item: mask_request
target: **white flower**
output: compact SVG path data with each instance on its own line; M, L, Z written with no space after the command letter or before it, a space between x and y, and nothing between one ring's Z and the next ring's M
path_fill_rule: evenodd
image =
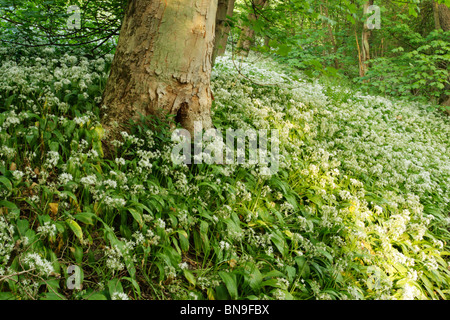
M115 161L116 164L119 165L125 165L125 159L121 158L116 158Z
M414 298L419 297L421 294L418 288L407 283L403 288L402 299L403 300L414 300Z
M69 173L62 173L59 177L59 181L61 185L65 185L69 182L73 180L73 176Z
M91 175L84 177L80 179L80 183L86 186L91 185L95 185L97 183L97 179L95 175Z
M18 170L14 170L13 172L12 170L12 174L14 178L14 179L19 180L21 180L24 174L23 172Z
M40 275L44 275L49 276L54 270L52 264L48 261L40 256L39 254L35 253L27 253L23 258L23 262L28 265L31 269L36 269L36 270Z
M114 300L129 300L129 298L125 293L121 292L113 292L111 295L111 299Z
M50 224L50 222L45 222L44 225L40 226L37 228L37 232L45 236L53 237L56 235L57 229L55 224Z
M185 269L189 269L189 265L185 262L180 263L178 266L181 267L179 268L183 270Z

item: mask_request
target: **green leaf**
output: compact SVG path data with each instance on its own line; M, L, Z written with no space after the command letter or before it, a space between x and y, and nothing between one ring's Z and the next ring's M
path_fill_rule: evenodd
M322 254L324 256L331 262L333 262L333 258L331 254L328 252L324 250L318 250L318 252Z
M422 274L419 276L423 283L425 287L425 288L433 299L437 299L437 297L433 290L434 288L433 284L431 283L426 275Z
M29 222L28 220L20 219L22 220L18 220L16 224L18 230L21 236L24 236L26 232L29 228Z
M0 300L15 300L15 296L10 292L0 292Z
M67 300L64 296L56 294L57 293L52 292L48 292L44 294L44 296L40 299L43 300Z
M272 270L268 272L263 275L263 277L264 279L271 278L285 277L285 275L281 272L277 270Z
M185 277L189 282L190 283L195 287L196 285L196 280L194 276L189 270L185 269L183 269L183 272Z
M115 292L123 293L123 288L121 282L120 283L119 279L113 279L108 282L108 286L110 297Z
M81 247L77 246L75 246L74 256L77 263L77 264L81 265L82 263L83 255L83 251Z
M88 212L82 212L74 215L75 219L79 221L85 223L83 224L93 225L93 217L96 216L92 213Z
M87 298L87 300L107 300L107 298L104 294L98 293L94 293L90 295Z
M83 240L83 233L81 228L77 222L71 219L69 219L65 221L67 222L67 223L70 228L74 233L80 241Z
M0 203L0 207L4 207L8 209L13 213L17 215L19 215L20 214L20 210L17 206L17 205L13 203L6 200L1 200Z
M284 237L277 232L273 232L272 235L271 239L272 241L283 256L287 255L288 253L288 248Z
M224 282L229 294L230 294L231 299L236 300L238 296L238 293L236 279L236 275L232 273L228 272L221 271L220 270L219 275Z
M222 284L215 288L216 294L216 298L219 300L230 300L230 297L227 290L226 286L225 286Z
M310 270L309 265L306 259L307 258L305 258L301 256L298 256L294 258L298 266L299 272L298 274L304 279L308 279L310 274Z
M208 230L209 224L205 221L201 221L200 226L200 235L202 243L203 251L206 255L208 255L210 250L210 247L208 235Z
M292 48L286 45L282 44L278 46L278 49L276 53L281 56L287 56L292 49Z
M13 191L12 190L12 184L9 179L8 179L4 176L0 176L0 182L6 187L9 192Z
M207 295L209 300L215 300L214 292L213 287L212 289L211 287L207 289Z
M254 263L248 263L244 268L243 272L245 280L252 289L253 290L257 292L261 287L263 279L263 277L261 273Z
M128 208L129 211L133 217L138 223L141 228L144 226L143 217L142 219L142 214L137 211L136 209L132 208Z
M185 252L189 250L189 245L188 234L183 230L177 230L177 232L179 235L179 240L181 248L181 250L185 251Z

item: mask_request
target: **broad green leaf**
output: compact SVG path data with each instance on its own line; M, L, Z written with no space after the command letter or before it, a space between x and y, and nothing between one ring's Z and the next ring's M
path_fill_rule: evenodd
M1 183L6 187L9 192L13 191L12 190L12 184L9 179L8 179L4 176L0 176L0 183Z
M110 293L111 297L113 293L116 292L123 293L123 288L121 283L119 279L113 279L109 281L108 282L109 295Z
M98 293L94 293L90 295L87 298L87 300L107 300L107 298L104 294Z
M238 292L235 274L229 272L221 271L220 270L219 275L224 282L229 294L230 294L231 299L236 300L238 297Z
M17 206L17 205L9 201L5 200L1 200L0 203L0 208L3 207L7 208L7 209L13 213L17 214L16 215L20 214L20 210Z
M74 215L74 218L79 221L85 223L83 224L93 225L93 218L96 216L92 213L88 212L82 212Z
M189 270L185 269L183 269L183 273L185 277L189 282L190 283L195 287L196 285L196 280L194 276Z
M83 239L83 233L81 228L77 222L71 219L66 220L67 223L70 228L81 242Z
M183 230L177 230L177 232L179 235L179 240L181 248L181 250L185 251L185 252L189 250L189 245L188 234Z
M144 226L144 222L143 219L142 214L137 211L136 209L132 208L128 208L129 211L133 217L138 223L141 228Z

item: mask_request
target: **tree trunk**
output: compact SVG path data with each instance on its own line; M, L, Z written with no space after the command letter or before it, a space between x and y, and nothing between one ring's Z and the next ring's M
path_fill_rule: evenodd
M215 36L214 47L212 59L212 65L214 65L217 57L224 55L226 48L228 37L230 31L230 27L227 21L227 16L231 16L233 15L235 0L219 0L218 5L216 17Z
M327 21L327 26L329 39L332 45L333 53L335 57L334 58L335 69L339 69L339 62L337 56L338 47L336 42L334 36L331 24ZM326 5L323 7L325 8L324 15L329 19L328 0L326 1Z
M440 30L441 29L439 17L439 4L434 0L430 0L432 1L433 11L435 25L435 29L438 30Z
M369 39L371 35L371 31L368 27L366 20L364 23L362 35L361 52L361 64L360 68L361 70L360 75L363 76L367 73L368 69L368 65L367 63L370 59L370 46ZM364 4L364 14L367 14L369 6L373 5L373 0L370 0L365 3Z
M441 29L444 31L450 31L450 8L443 4L439 4L433 1L433 5L435 21L435 25L437 30ZM441 105L448 108L446 111L449 116L450 114L450 96L443 94L440 99ZM447 84L444 90L450 90L450 78Z
M245 26L241 34L239 41L237 45L238 54L243 57L247 57L251 47L254 41L254 29L250 26ZM254 6L253 8L253 12L249 14L249 22L253 22L257 20L259 16L259 10L263 9L268 2L268 0L253 0L252 2Z
M450 31L450 8L448 7L444 4L438 4L438 12L440 28L445 31Z
M270 48L270 40L271 40L269 36L265 35L267 36L264 36L264 46L268 48Z
M134 0L129 1L123 21L116 53L112 64L111 71L103 96L102 104L106 107L107 113L102 120L105 130L114 137L130 119L139 119L140 114L162 117L169 114L176 115L175 120L193 134L195 121L202 121L203 128L210 128L212 124L210 115L211 101L210 76L211 72L211 57L213 51L217 0Z

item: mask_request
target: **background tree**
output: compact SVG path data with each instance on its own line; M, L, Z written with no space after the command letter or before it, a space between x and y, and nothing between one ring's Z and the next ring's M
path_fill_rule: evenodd
M247 57L254 40L255 34L255 25L262 13L263 8L269 3L269 0L251 0L251 10L248 16L248 23L244 25L241 33L237 47L238 52L240 56Z
M212 65L214 65L215 59L225 53L228 37L230 30L230 25L227 17L232 17L233 15L235 0L218 0L218 7L216 16L215 37L213 54L212 59Z
M364 21L363 26L361 45L361 49L360 70L360 76L363 77L367 73L368 67L368 63L370 59L370 46L369 39L371 34L371 30L368 27L368 25L366 21ZM368 0L370 1L365 2L363 6L363 11L365 16L367 15L369 7L373 4L373 0Z

